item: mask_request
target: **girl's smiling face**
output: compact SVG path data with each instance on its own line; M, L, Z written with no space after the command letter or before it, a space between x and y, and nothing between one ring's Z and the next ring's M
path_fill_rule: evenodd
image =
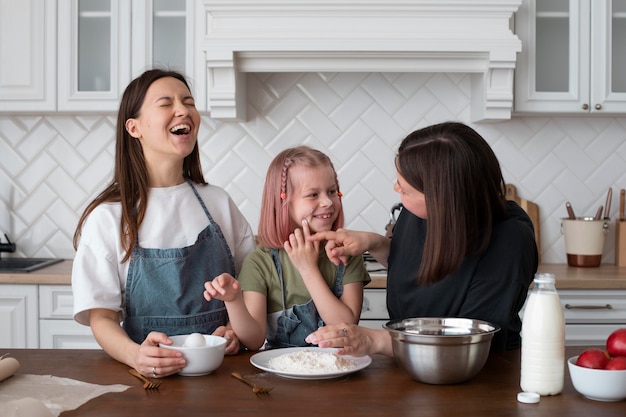
M399 172L397 172L397 180L394 186L394 190L399 193L403 207L415 215L423 219L427 219L427 212L424 194L409 185Z
M302 220L306 219L312 233L331 230L332 226L339 215L341 204L334 173L331 167L322 165L313 167L299 166L290 167L289 173L290 181L293 188L289 202L289 212L294 229L302 227Z
M138 117L126 120L126 128L130 135L140 140L147 163L153 166L174 161L180 162L191 153L196 144L198 131L200 124L200 115L196 108L193 97L184 83L174 77L164 77L153 82L147 91Z

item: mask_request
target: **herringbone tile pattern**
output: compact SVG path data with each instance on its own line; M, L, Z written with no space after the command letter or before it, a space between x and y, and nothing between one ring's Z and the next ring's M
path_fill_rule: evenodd
M265 171L272 157L286 147L305 143L330 154L338 171L343 193L348 227L382 232L389 218L389 208L399 200L392 188L395 177L393 158L398 142L411 130L445 120L469 121L470 92L469 77L464 74L368 73L276 73L270 74L248 74L248 121L244 123L224 123L204 116L199 140L204 170L208 180L227 189L256 231ZM71 240L76 222L86 203L98 193L110 179L113 165L115 114L102 115L0 116L0 230L17 243L20 255L73 258ZM626 186L626 119L603 117L515 117L508 121L473 125L492 145L502 164L506 180L516 185L520 196L540 204L541 215L543 262L565 262L564 245L560 229L560 218L565 216L564 201L570 200L578 213L591 215L604 201L608 187L615 187L611 216L617 215L617 188ZM605 247L603 262L613 262L614 232L611 228Z

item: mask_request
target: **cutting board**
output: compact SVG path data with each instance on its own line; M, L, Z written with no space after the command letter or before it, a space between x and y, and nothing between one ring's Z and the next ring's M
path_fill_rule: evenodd
M511 184L506 184L506 196L507 200L511 200L517 202L526 212L529 216L533 224L534 228L535 238L538 251L539 255L539 261L541 261L540 233L540 226L539 209L538 205L530 201L521 198L517 195L517 191L515 186Z

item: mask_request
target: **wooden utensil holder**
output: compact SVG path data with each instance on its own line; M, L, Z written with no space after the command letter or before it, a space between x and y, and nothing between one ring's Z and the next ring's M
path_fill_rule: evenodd
M626 266L626 220L622 220L616 219L616 228L615 261L616 266Z

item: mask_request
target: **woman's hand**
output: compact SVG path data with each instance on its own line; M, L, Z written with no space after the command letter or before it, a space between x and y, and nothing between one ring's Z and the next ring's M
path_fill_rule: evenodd
M386 267L389 250L390 240L383 236L375 233L369 232L354 231L345 229L339 229L336 231L323 231L310 236L307 240L316 241L327 241L325 248L328 258L337 266L341 263L347 264L350 256L360 256L367 251L373 256L382 264Z
M203 294L205 299L209 301L213 298L226 302L231 302L236 300L242 293L239 282L231 275L227 273L223 273L210 281L205 282L204 286L205 290Z
M150 332L146 338L139 347L134 361L135 365L133 367L138 370L141 374L148 377L157 378L163 377L177 373L183 369L186 364L186 362L181 352L174 350L159 347L159 343L166 345L170 345L174 342L165 334L160 332Z
M185 367L186 361L181 352L174 350L159 347L159 343L170 345L174 342L165 334L160 332L150 332L142 343L138 344L132 340L120 325L119 312L107 309L91 309L90 314L90 326L95 338L107 354L118 361L126 364L148 377L161 377L177 373Z
M356 356L363 356L376 353L381 353L390 356L394 356L391 347L391 339L388 333L383 330L375 330L352 324L336 324L322 327L308 336L305 340L308 343L315 344L322 348L338 348L337 353L342 354Z
M213 335L218 336L224 337L227 341L225 351L225 355L234 355L239 353L240 349L240 342L237 336L234 331L230 328L226 326L219 326L213 333Z

